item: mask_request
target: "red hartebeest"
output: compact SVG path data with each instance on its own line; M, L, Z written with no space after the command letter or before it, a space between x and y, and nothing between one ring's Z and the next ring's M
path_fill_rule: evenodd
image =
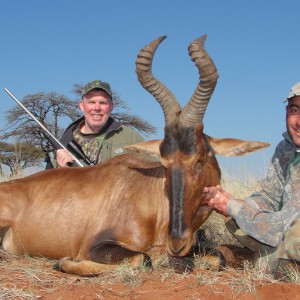
M138 154L128 154L116 157L100 165L81 168L64 168L48 170L24 178L0 183L0 227L5 228L2 244L3 249L11 253L18 254L27 253L33 256L39 256L60 259L56 267L61 271L82 275L98 274L103 271L116 268L116 264L127 258L132 266L138 265L144 258L152 255L154 251L166 251L172 256L181 257L187 255L193 243L194 234L211 213L206 206L202 204L204 187L220 184L220 171L214 154L227 155L240 155L258 150L269 145L267 143L253 142L231 139L215 139L203 134L203 118L207 105L215 87L218 76L214 64L202 46L206 37L202 37L190 43L189 52L199 71L200 81L193 96L183 109L169 90L151 74L152 60L157 47L165 37L160 37L146 46L140 51L136 63L136 71L141 85L152 94L162 107L165 117L165 133L162 141L151 141L128 147L130 151ZM158 156L158 161L144 159L148 155Z

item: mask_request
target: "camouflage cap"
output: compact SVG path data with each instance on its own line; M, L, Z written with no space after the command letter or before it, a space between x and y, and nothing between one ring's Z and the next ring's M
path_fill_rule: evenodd
M105 91L110 97L112 100L112 92L109 84L105 82L103 82L99 80L95 80L90 82L85 85L82 91L82 97L92 90L95 89L100 89Z
M291 90L286 99L286 101L295 96L300 96L300 82L297 83L291 87Z

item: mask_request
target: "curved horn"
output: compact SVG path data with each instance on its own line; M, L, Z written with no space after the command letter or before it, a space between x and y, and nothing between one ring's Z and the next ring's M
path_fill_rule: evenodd
M140 50L136 60L136 72L139 80L142 86L151 94L152 94L161 106L165 117L165 124L168 124L174 120L177 112L181 111L181 107L173 94L169 91L167 87L155 78L152 73L152 63L155 51L159 45L167 36L165 35L158 38L150 43Z
M209 101L211 97L217 82L218 76L217 70L212 60L205 50L204 47L204 42L207 36L208 35L204 35L191 43L188 49L189 50L189 54L197 67L199 71L199 77L200 81L194 93L194 94L186 105L180 117L180 121L182 125L188 126L196 124L202 124L204 115Z

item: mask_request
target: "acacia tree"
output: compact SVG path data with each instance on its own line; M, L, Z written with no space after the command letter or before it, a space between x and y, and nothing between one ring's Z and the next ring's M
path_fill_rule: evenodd
M55 137L59 139L64 131L64 127L82 115L78 105L81 97L81 93L83 86L75 83L72 91L76 96L77 100L71 100L65 96L55 92L30 94L24 97L21 102ZM55 150L44 136L43 131L40 127L20 106L17 105L6 112L5 117L7 126L0 138L6 140L12 138L19 144L30 145L47 155ZM125 102L115 93L113 93L113 99L115 108L112 117L127 126L134 128L145 135L156 133L156 128L146 121L139 117L128 112L128 108ZM34 163L27 161L24 165L29 166Z

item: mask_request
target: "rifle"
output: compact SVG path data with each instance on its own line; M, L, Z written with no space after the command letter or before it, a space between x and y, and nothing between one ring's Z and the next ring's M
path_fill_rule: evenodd
M81 167L92 165L94 165L94 164L83 152L81 148L76 142L72 141L65 147L59 140L55 138L47 128L28 110L7 88L3 88L18 104L20 106L24 109L39 126L43 129L42 133L49 142L56 150L59 149L63 149L67 151L71 156L74 160L74 161L73 165Z

